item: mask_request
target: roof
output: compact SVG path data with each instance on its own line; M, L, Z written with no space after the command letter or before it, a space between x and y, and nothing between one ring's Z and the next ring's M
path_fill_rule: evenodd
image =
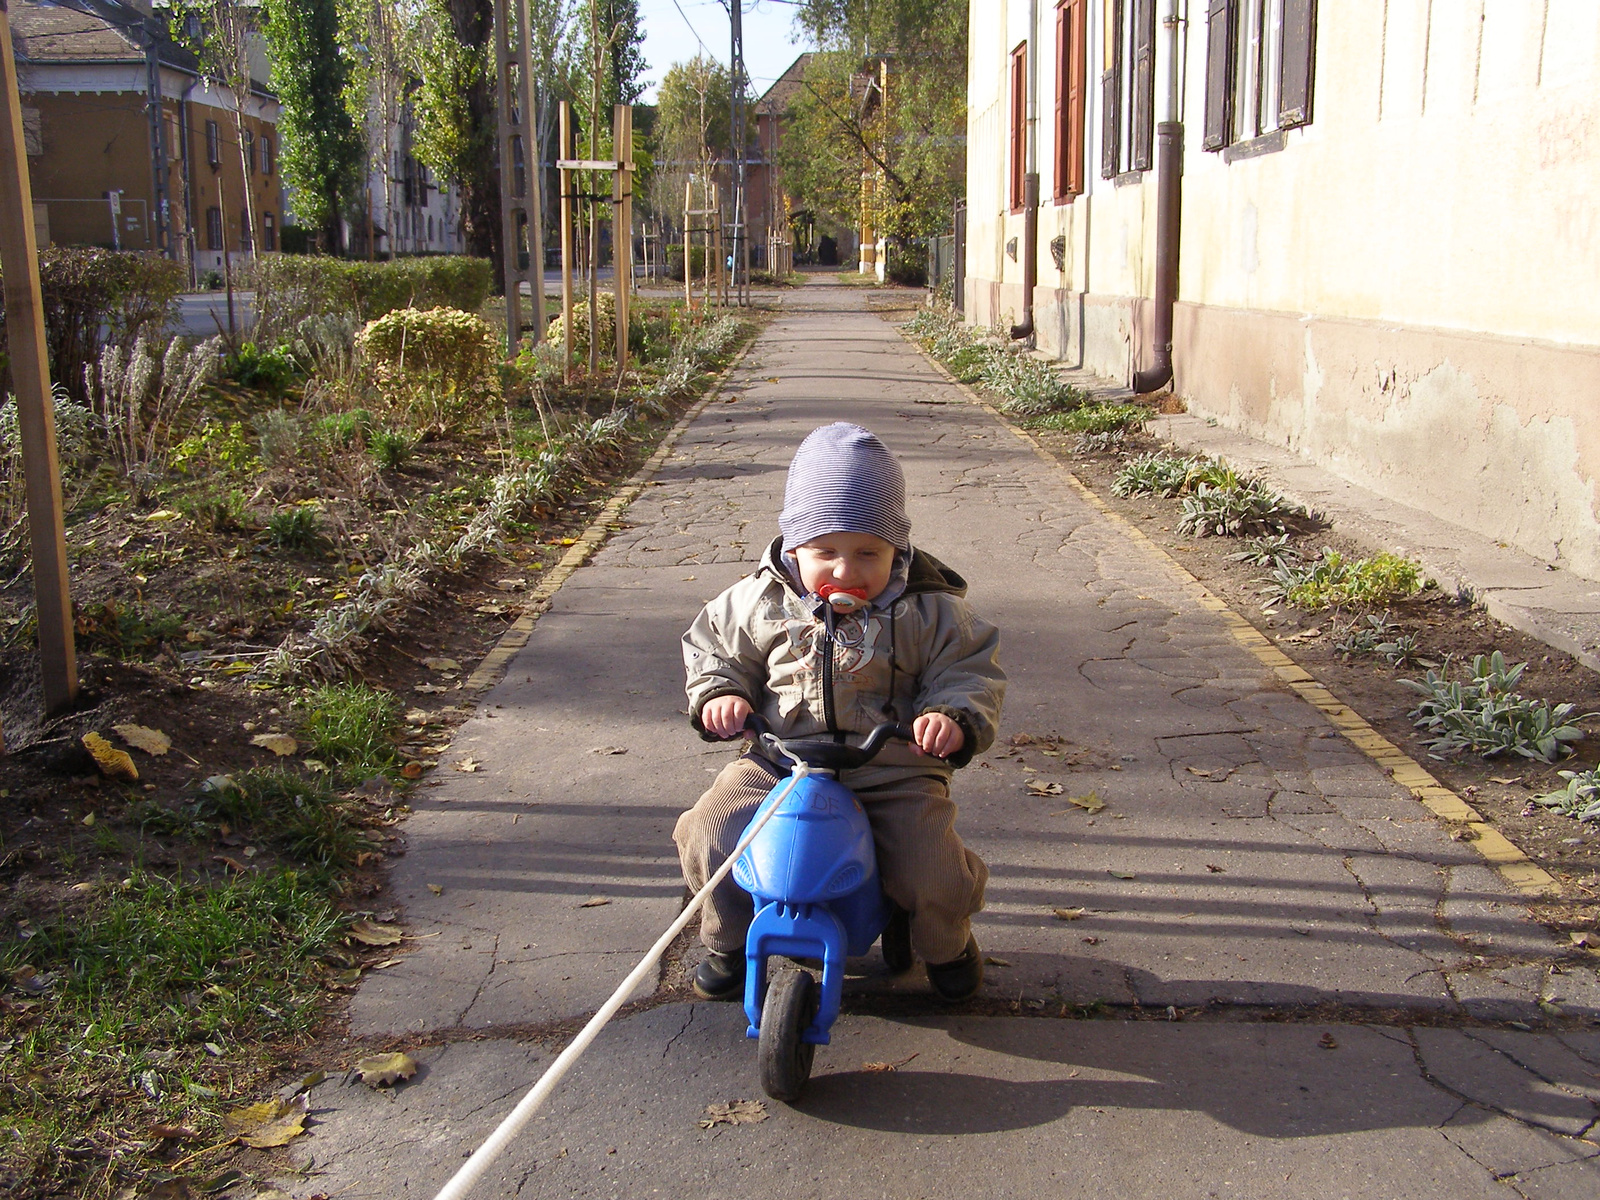
M794 99L804 88L803 79L806 68L813 56L812 52L802 52L757 101L758 110L773 113L785 112Z
M192 52L172 40L165 21L121 0L70 0L72 7L29 0L9 0L8 7L14 54L19 62L31 65L102 63L143 63L149 38L155 41L160 61L165 65L192 74L198 74L198 61Z

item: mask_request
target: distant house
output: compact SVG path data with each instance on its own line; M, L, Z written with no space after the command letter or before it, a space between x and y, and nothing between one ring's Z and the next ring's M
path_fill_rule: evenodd
M439 177L414 155L415 114L409 103L403 104L397 117L389 123L388 140L383 139L381 105L374 99L370 107L367 136L371 138L367 160L372 166L365 185L371 206L374 252L378 256L460 253L464 244L460 226L460 188ZM352 255L362 258L368 254L366 227L361 220L349 227L346 243Z
M24 0L11 0L9 14L21 88L29 166L41 244L92 245L161 252L190 263L197 273L221 267L224 253L235 259L278 249L284 209L278 162L277 101L262 84L254 84L243 114L243 155L232 93L205 82L193 55L170 39L164 19L145 8L115 0L92 0L93 14ZM151 81L155 81L158 119L152 120ZM264 76L264 57L252 56Z
M860 242L860 229L836 227L809 210L792 210L776 157L786 135L787 115L792 102L805 91L804 75L814 56L812 52L802 52L756 102L756 162L750 173L751 218L758 239L765 238L765 230L783 228L787 217L793 249L801 261L815 261L821 237L828 236L839 256L855 256Z
M972 0L970 11L968 196L964 306L969 322L1015 328L1048 354L1114 378L1158 386L1169 356L1173 386L1194 412L1295 450L1382 494L1423 507L1590 577L1600 577L1600 417L1600 302L1600 2L1462 0L1444 6L1424 0ZM1171 222L1161 225L1163 160L1181 168L1166 196Z

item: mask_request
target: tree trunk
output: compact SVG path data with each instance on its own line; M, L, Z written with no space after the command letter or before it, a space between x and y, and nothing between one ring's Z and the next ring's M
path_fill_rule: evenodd
M483 152L475 156L478 169L461 180L462 224L466 252L470 255L490 257L493 264L493 279L504 280L500 241L501 215L498 153L493 152L497 139L497 119L496 98L491 71L483 80L475 82L467 90L465 98L476 140L481 142ZM493 0L448 0L448 8L455 35L462 44L483 49L487 56L493 29Z

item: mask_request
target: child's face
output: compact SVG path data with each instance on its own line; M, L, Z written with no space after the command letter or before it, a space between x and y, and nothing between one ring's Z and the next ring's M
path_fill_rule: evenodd
M822 536L799 546L794 551L799 567L802 585L807 592L818 592L823 584L831 583L837 588L861 592L868 601L876 598L888 587L896 548L891 543L874 535L854 532L840 532Z

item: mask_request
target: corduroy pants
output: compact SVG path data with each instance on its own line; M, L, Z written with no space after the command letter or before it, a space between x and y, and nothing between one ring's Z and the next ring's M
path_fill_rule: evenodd
M983 861L964 845L952 826L957 812L945 778L918 775L886 785L856 790L873 828L882 885L887 895L910 915L913 950L927 963L945 963L961 955L969 936L971 914L982 909L988 870ZM679 817L674 833L686 882L696 892L734 849L759 804L778 780L758 762L744 756L725 767L695 805ZM740 951L753 914L751 898L728 876L710 896L702 912L701 941L718 952Z

